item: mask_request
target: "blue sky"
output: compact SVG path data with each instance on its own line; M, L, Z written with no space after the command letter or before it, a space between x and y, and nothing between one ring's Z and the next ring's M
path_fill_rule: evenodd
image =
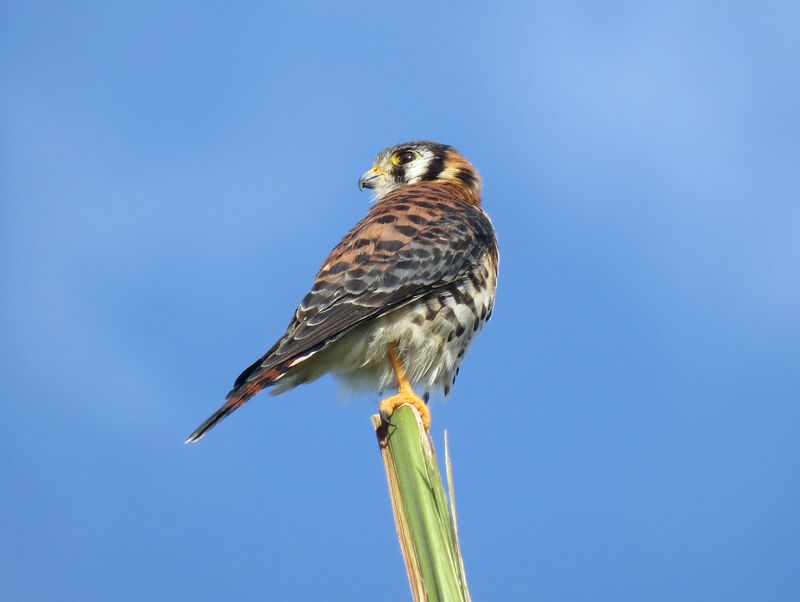
M355 183L379 149L401 141L423 137L454 145L476 164L485 179L484 204L499 232L501 272L494 318L469 351L450 402L433 401L433 436L440 448L445 427L450 435L466 569L475 600L788 600L800 597L800 235L800 47L794 3L763 3L752 9L736 3L466 3L459 5L350 3L288 5L161 2L146 3L6 3L0 10L0 241L3 410L0 432L0 598L7 600L408 600L409 594L370 418L378 395L344 401L330 377L279 397L259 396L195 446L182 440L220 403L235 377L278 338L326 254L369 205Z

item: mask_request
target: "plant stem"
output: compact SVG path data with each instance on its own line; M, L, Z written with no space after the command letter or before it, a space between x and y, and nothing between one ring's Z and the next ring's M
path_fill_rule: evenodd
M391 416L391 425L383 424L380 415L372 416L385 466L396 526L413 596L416 602L470 602L455 524L455 508L448 505L431 440L425 431L417 410L409 405L401 405ZM449 477L451 496L452 505L452 481Z

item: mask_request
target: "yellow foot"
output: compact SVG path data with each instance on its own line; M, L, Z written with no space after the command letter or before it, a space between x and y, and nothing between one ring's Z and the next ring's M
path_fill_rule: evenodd
M392 414L397 407L404 404L409 404L417 409L421 417L426 433L430 431L431 417L430 411L426 403L411 391L405 391L401 390L395 395L385 399L380 402L379 407L381 414L388 417Z

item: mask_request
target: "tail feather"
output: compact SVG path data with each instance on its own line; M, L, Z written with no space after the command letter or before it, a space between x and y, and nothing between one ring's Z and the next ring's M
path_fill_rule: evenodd
M229 401L224 404L199 426L184 442L189 443L197 441L203 437L207 431L208 431L239 407L244 404L246 400L237 399Z
M227 401L197 428L184 442L188 443L198 441L211 429L245 403L252 397L264 388L273 384L285 374L285 363L279 366L263 372L256 381L237 386L227 395Z

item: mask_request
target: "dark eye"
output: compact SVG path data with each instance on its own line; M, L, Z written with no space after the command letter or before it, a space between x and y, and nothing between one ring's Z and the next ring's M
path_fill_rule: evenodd
M399 157L398 162L400 165L404 165L414 160L416 155L410 151L406 151Z
M405 165L417 158L417 154L410 150L399 152L394 155L392 162L397 165Z

